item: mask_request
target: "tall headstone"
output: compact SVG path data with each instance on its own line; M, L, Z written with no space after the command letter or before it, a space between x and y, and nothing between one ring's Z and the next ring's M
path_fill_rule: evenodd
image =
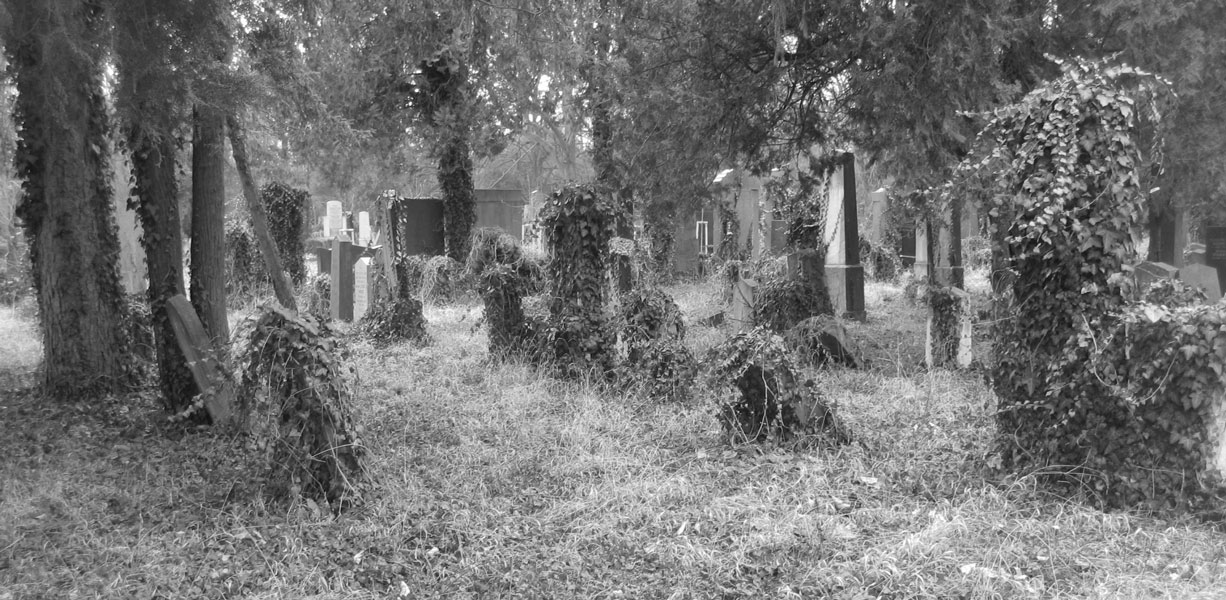
M879 244L884 240L885 213L888 206L888 194L884 187L874 191L869 194L869 221L868 226L864 233L865 237L875 245Z
M372 287L371 258L365 257L356 260L353 269L354 284L353 299L353 322L360 321L368 309L373 298Z
M831 175L827 200L827 210L823 240L827 244L825 264L827 286L837 316L858 319L865 319L864 282L863 266L859 262L859 241L856 199L855 161L853 153L844 153Z
M326 217L327 221L326 236L330 238L341 235L341 231L344 227L342 202L338 201L328 201L326 204Z
M918 279L926 278L930 276L930 260L929 256L930 246L930 229L927 221L922 221L917 226L915 230L914 245L914 262L912 266L914 275Z
M1226 289L1226 285L1222 285L1221 277L1226 270L1226 226L1210 226L1205 228L1205 264L1216 269L1219 276L1219 289Z
M359 246L368 247L370 244L372 232L371 231L370 212L362 211L358 213L357 228L357 242Z
M351 242L340 239L334 239L332 243L330 279L330 303L331 319L341 321L353 321L354 265L360 256L361 248L354 246Z

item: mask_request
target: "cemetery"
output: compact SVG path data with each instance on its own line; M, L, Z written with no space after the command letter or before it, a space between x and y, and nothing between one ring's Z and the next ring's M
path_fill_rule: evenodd
M1094 1L1090 20L1065 6L943 9L908 3L830 3L816 16L801 2L385 5L374 19L337 6L99 5L93 13L79 0L0 1L10 101L1 105L0 147L12 161L0 173L0 455L0 598L1226 598L1226 210L1210 137L1226 131L1196 118L1214 107L1194 81L1213 80L1221 49L1185 56L1206 34L1192 15L1150 24ZM1140 33L1187 38L1188 45L1141 47L1203 74L1164 71L1141 51L1097 55L1067 40ZM1224 24L1226 11L1200 9Z

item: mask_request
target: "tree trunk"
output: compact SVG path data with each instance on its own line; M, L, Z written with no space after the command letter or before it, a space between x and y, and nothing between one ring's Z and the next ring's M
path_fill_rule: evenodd
M245 144L245 132L239 120L233 115L227 115L228 131L236 167L239 173L245 198L250 214L253 232L256 238L272 281L278 302L287 309L297 311L293 288L284 269L276 246L269 229L267 216L249 165Z
M191 277L191 301L207 332L213 340L215 348L222 349L229 340L225 284L225 247L224 224L225 209L224 152L224 114L213 108L198 105L194 115L192 169L192 231L190 255Z
M39 2L9 3L13 35L5 37L18 93L14 114L20 124L17 156L18 176L24 178L23 195L17 209L29 244L32 270L37 291L44 356L44 387L51 396L70 399L122 389L132 380L126 365L127 336L122 326L122 294L117 267L119 247L110 193L108 127L98 57L104 53L90 51L102 18L78 0L44 0Z
M165 136L153 138L138 124L133 124L129 136L139 216L143 232L141 242L146 254L149 281L148 298L153 320L160 384L166 409L176 413L187 408L198 391L179 346L165 304L173 295L185 295L181 227L177 196L175 140Z
M467 258L471 233L476 221L475 194L472 173L473 167L467 135L454 131L442 151L439 161L438 176L444 204L444 230L447 255L462 264Z

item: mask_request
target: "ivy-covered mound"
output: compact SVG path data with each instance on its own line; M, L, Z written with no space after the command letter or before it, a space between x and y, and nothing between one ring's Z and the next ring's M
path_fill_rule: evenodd
M551 289L550 315L547 329L543 333L548 356L564 375L577 377L594 371L605 377L613 371L613 335L607 323L605 312L605 274L609 259L609 242L614 236L614 211L610 199L592 186L572 186L551 194L538 216L550 254L548 272Z
M966 299L964 294L951 287L936 285L926 285L921 299L931 312L931 320L929 334L929 345L927 349L930 366L939 366L956 360L959 342L959 318L965 309L964 304Z
M537 351L536 333L541 327L526 317L522 303L524 296L539 291L543 280L541 267L524 253L514 238L496 229L481 228L475 231L470 244L470 250L465 269L466 276L475 278L484 303L484 319L488 329L490 355L497 358L506 358L510 356L530 356Z
M1214 474L1207 469L1209 415L1223 399L1226 350L1221 310L1213 306L1169 311L1147 304L1125 305L1131 281L1122 266L1133 259L1132 234L1146 219L1147 199L1140 181L1143 158L1137 143L1139 113L1156 114L1161 82L1134 69L1084 62L1066 64L1062 77L1028 94L1020 103L997 112L982 135L995 143L988 157L968 168L990 176L995 251L1010 268L1008 319L997 321L992 383L999 399L998 446L1002 467L1021 473L1042 473L1045 480L1072 485L1108 506L1186 505L1211 488Z
M834 311L823 276L817 272L804 278L784 277L771 279L760 285L754 298L753 317L754 324L778 333L782 333L804 320L817 315L833 315Z
M414 297L380 297L370 306L357 325L358 333L380 347L403 342L412 342L423 345L431 341L426 329L422 303Z
M244 368L238 406L240 417L250 425L257 439L269 442L261 445L270 449L271 482L278 496L296 492L310 498L327 499L336 509L357 501L359 486L365 477L363 461L365 450L353 421L353 370L343 362L343 353L333 332L310 316L300 316L272 304L263 308L250 336L243 360Z
M707 361L711 366L708 376L720 402L716 416L735 441L810 441L835 445L848 443L853 439L850 430L836 414L834 404L824 401L811 380L801 381L800 372L787 350L782 337L758 326L753 330L740 333L712 350Z
M462 275L463 265L448 256L435 256L429 258L422 266L419 290L421 301L433 304L443 304L455 300L464 287Z
M619 368L622 378L631 385L642 388L647 397L653 400L678 401L688 399L697 373L697 363L692 353L684 343L686 330L680 309L668 294L657 288L633 290L621 296L615 321L626 355Z
M784 334L785 344L792 352L800 357L804 363L815 366L840 365L857 369L865 363L862 353L854 344L845 326L840 319L830 315L823 315L803 320Z

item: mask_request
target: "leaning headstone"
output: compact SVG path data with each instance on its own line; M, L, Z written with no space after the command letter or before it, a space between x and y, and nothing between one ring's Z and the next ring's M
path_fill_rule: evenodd
M1220 287L1218 270L1207 265L1193 263L1185 266L1179 270L1179 279L1189 286L1196 287L1204 291L1209 301L1213 303L1219 302L1222 298L1222 292Z
M353 305L353 321L356 322L361 320L369 307L371 299L371 258L364 257L357 260L353 266L354 280Z
M166 301L167 313L179 347L183 354L193 378L204 399L205 408L214 424L223 424L230 420L236 397L236 390L232 379L228 377L210 337L187 298L182 295L174 295Z
M1221 278L1226 270L1226 226L1211 226L1205 228L1205 264L1217 269L1219 276L1219 289L1226 289L1226 285L1222 284Z
M339 201L328 201L326 204L326 217L327 221L325 231L327 237L332 237L341 235L341 230L344 229L343 210L343 204Z
M1178 269L1172 265L1166 263L1146 261L1139 264L1134 267L1134 274L1138 290L1144 290L1155 281L1161 279L1175 279L1178 274Z
M885 212L888 206L888 194L884 187L874 191L869 194L869 221L868 226L865 232L865 237L875 245L881 244L884 240Z
M859 232L857 219L855 162L853 153L844 153L831 175L828 189L827 208L823 240L827 245L825 257L826 282L836 316L858 319L865 319L864 278L863 266L859 262Z
M753 327L753 310L755 299L756 281L742 278L737 281L734 288L731 314L727 320L739 331L743 331Z

